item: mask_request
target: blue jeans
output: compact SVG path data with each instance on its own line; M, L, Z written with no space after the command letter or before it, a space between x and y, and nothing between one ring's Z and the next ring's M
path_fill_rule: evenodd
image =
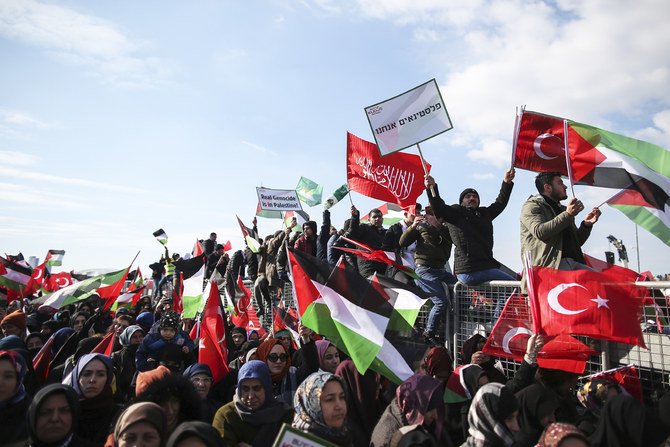
M492 268L474 272L462 273L457 275L459 281L469 286L474 286L487 281L496 280L508 280L513 281L517 279L510 276L510 275L499 269ZM495 299L496 301L493 316L494 320L498 318L501 313L505 303L505 299Z
M456 283L456 278L450 273L443 268L438 268L423 266L416 266L415 271L420 278L416 281L417 285L424 291L430 295L430 299L434 304L429 314L425 330L430 336L434 335L441 319L443 314L446 312L449 299L448 293L444 287L444 283L450 286Z

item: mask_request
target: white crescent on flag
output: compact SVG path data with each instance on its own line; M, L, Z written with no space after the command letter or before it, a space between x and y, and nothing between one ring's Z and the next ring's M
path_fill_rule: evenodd
M502 347L505 352L509 354L513 354L512 353L509 347L509 344L514 337L518 335L525 334L532 336L532 332L528 329L524 327L514 327L509 330L504 334L502 343Z
M579 287L585 290L589 290L585 287L576 283L563 283L556 286L550 290L547 294L547 301L549 305L555 312L566 315L575 315L583 312L589 309L588 308L577 310L571 310L566 308L560 303L558 298L561 293L569 288L574 287Z

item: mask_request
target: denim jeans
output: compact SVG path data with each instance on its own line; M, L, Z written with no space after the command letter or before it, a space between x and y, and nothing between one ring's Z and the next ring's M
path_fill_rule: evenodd
M510 276L510 275L499 269L492 268L473 272L461 273L457 275L459 281L469 286L474 286L487 281L496 280L508 280L513 281L517 279ZM505 299L498 299L494 298L496 302L493 314L493 319L496 320L501 313L505 303Z
M438 268L423 266L416 266L415 271L420 278L416 281L417 285L424 291L430 295L430 299L434 304L429 314L425 332L431 335L434 335L439 325L440 320L446 311L449 300L448 293L443 284L445 283L450 286L456 283L456 278L450 273L443 268Z

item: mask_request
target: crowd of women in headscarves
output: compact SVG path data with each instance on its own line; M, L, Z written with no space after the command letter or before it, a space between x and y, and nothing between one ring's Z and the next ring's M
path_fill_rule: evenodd
M477 334L463 344L457 369L451 353L443 347L429 347L413 375L397 385L371 369L361 374L352 360L326 339L301 326L295 340L287 329L261 338L257 332L234 327L227 331L229 374L215 384L209 365L197 362L197 344L190 338L190 325L166 306L151 307L151 300L143 300L132 309L119 309L114 313L100 312L89 301L44 318L38 312L18 310L1 319L3 337L0 341L0 446L272 446L284 424L337 446L538 446L543 447L670 446L670 395L661 399L654 410L630 395L618 383L600 378L578 385L576 373L538 367L537 354L544 340L532 335L524 360L511 378L506 376L491 357L481 352L485 338ZM114 333L113 344L105 345L106 336Z

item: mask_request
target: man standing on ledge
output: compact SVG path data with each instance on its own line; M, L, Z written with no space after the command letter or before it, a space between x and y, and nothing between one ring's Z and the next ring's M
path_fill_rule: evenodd
M581 248L591 233L592 227L601 215L601 211L597 208L593 208L586 216L578 229L575 223L575 218L584 208L584 203L573 197L566 206L561 205L560 201L567 199L567 188L564 183L559 172L545 172L537 175L535 182L539 195L532 196L523 204L520 220L521 253L523 260L524 254L529 251L533 266L542 266L562 270L590 269L585 264L585 260Z

